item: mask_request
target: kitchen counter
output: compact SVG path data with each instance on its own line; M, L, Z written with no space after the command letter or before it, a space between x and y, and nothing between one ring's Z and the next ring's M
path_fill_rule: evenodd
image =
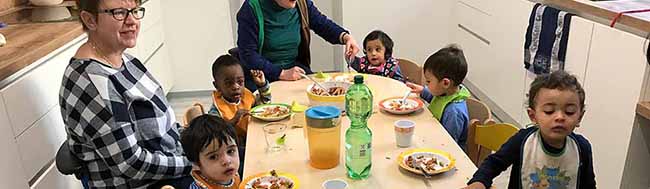
M7 43L4 47L0 47L0 81L5 79L24 68L29 66L50 53L83 34L83 29L81 24L75 20L70 22L44 23L11 25L0 30L0 31L7 39Z
M608 25L610 25L611 20L619 13L597 6L595 2L584 0L534 0L534 2L541 2L552 6L559 9L568 11L589 19L595 17L595 21ZM624 14L622 17L620 17L615 27L629 32L645 38L648 32L650 32L650 21L641 19Z
M650 102L646 101L642 101L644 102L639 102L636 107L636 110L637 114L645 118L650 120Z

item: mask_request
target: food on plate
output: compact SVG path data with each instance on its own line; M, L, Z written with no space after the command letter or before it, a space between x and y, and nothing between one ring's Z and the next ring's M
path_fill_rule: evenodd
M264 110L261 112L259 112L255 115L262 117L281 117L286 115L289 114L289 109L283 106L267 106L262 108Z
M311 88L311 92L316 95L325 96L338 96L343 95L346 93L346 89L343 87L331 87L327 89L327 93L325 89L315 86Z
M389 103L388 109L398 111L408 110L416 108L416 105L415 105L407 100L406 101L406 102L402 104L401 101L401 99L394 99L389 102Z
M271 171L271 176L266 176L258 178L252 183L252 189L289 189L293 188L293 182L289 179L284 177L280 177L275 173L275 169Z
M431 157L422 155L418 155L415 159L415 163L418 164L424 164L427 169L427 173L428 172L436 171L442 169L447 165L443 165L443 163L435 158L436 157ZM406 165L412 168L417 169L416 165L413 164L413 155L409 156L406 161Z

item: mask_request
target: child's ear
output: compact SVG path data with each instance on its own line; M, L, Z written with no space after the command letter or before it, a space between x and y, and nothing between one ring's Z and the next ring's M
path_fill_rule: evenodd
M212 83L215 89L218 89L217 84L216 80L215 82L214 80Z
M535 115L535 110L531 108L527 108L527 113L529 118L533 123L537 123L537 121Z
M576 127L580 127L580 122L581 122L583 117L584 117L586 110L583 109L581 112L581 115L579 116L578 123L577 122Z
M80 16L80 17L88 29L92 31L96 30L97 26L97 17L94 15L86 11L81 11Z
M453 82L449 79L448 78L444 78L443 80L442 78L442 83L445 88L450 88Z

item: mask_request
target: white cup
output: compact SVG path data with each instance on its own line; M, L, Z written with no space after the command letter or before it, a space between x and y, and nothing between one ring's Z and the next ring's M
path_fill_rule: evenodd
M398 147L407 147L411 146L413 136L415 127L415 122L408 120L399 120L394 123L394 124L396 140L396 143Z
M343 180L339 179L331 179L333 180L328 180L323 183L322 186L323 189L347 189L348 187L348 183Z

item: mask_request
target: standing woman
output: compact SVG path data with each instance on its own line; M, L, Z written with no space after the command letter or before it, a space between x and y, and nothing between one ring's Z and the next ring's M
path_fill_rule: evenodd
M140 0L79 0L80 15L85 31L88 35L88 41L80 47L66 68L60 90L59 102L68 137L67 143L72 154L82 161L82 183L88 188L144 188L164 184L174 185L178 188L187 188L192 181L190 174L192 165L183 154L179 139L179 126L158 82L137 58L124 53L125 49L135 47L140 27L140 20L144 17L145 9L140 6Z
M291 81L300 79L300 73L312 73L310 66L310 29L330 43L335 44L344 44L346 47L345 51L347 60L358 53L359 47L348 31L338 25L321 13L315 6L312 0L246 0L237 14L238 28L238 39L239 57L244 66L245 70L262 70L269 81L285 80ZM256 89L249 71L245 71L246 81L246 87L252 90Z

